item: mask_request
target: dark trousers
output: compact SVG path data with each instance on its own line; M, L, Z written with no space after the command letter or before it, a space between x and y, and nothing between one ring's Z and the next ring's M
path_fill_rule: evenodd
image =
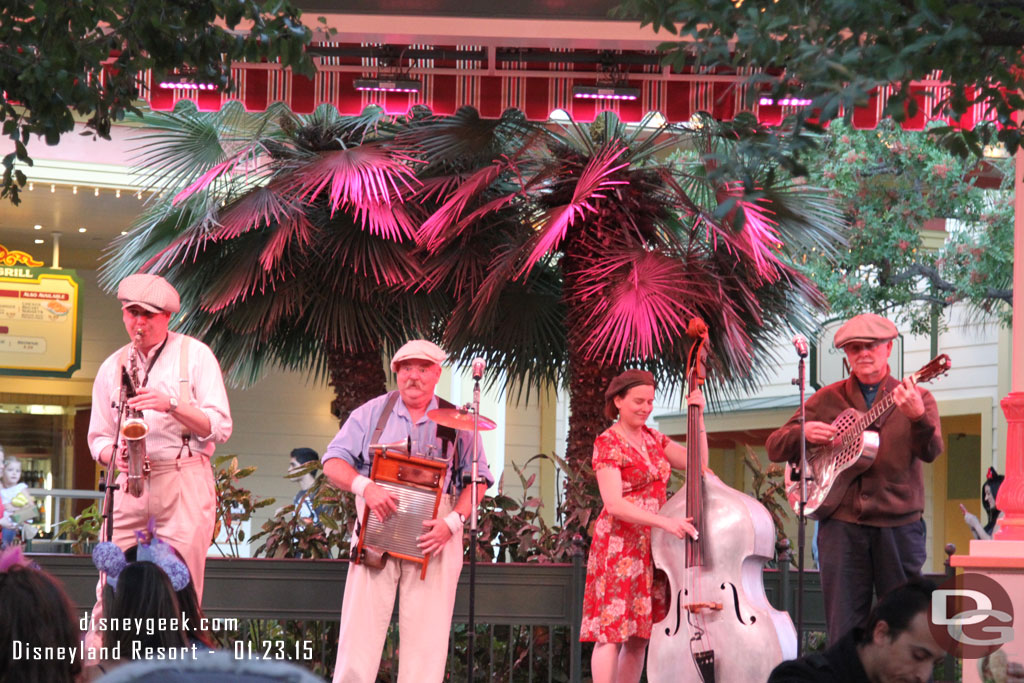
M874 527L830 519L819 522L818 541L820 576L823 591L829 644L835 643L853 628L864 624L871 608L873 593L880 597L914 577L919 576L926 557L926 528L924 519L896 527Z

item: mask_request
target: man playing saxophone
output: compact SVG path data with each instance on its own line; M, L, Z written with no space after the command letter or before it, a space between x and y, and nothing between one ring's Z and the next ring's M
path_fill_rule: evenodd
M179 293L165 280L157 275L133 274L120 282L117 293L130 343L106 358L95 378L88 441L93 458L107 467L116 453L115 465L119 471L113 506L113 542L124 550L137 543L135 532L145 530L150 517L155 518L157 534L177 550L188 565L198 596L202 597L205 561L215 525L216 495L210 459L217 443L225 443L232 433L232 418L219 364L209 347L196 339L167 330L171 315L180 309ZM123 394L127 405L120 405Z

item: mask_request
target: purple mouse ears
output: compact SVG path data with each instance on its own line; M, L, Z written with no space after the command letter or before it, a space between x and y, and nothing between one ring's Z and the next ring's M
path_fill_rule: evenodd
M170 579L173 589L177 592L186 587L191 580L187 565L176 555L172 546L158 539L155 532L155 520L151 518L146 530L136 532L137 542L137 561L149 561L159 566ZM107 582L115 589L121 573L128 564L123 551L110 541L97 544L93 550L92 555L93 562L97 569L107 574Z

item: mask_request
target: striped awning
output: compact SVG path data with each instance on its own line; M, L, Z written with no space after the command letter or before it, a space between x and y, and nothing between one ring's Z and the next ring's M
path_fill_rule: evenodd
M640 122L649 112L659 112L670 122L682 122L703 111L720 120L731 120L746 110L760 121L773 126L795 110L794 106L748 102L742 75L691 74L685 75L651 74L630 84L640 88L639 99L611 101L573 98L573 85L596 85L596 79L563 72L535 75L457 73L450 69L445 73L413 72L422 85L419 93L361 91L354 88L354 80L374 76L374 71L320 69L311 79L271 65L240 65L232 69L238 90L231 94L185 87L166 88L150 73L143 86L152 110L171 111L179 100L192 100L201 111L216 111L230 101L237 100L249 111L262 111L274 102L281 102L297 113L310 113L323 104L331 105L344 115L360 114L368 105L378 105L391 114L403 114L419 104L439 115L451 114L464 105L473 107L485 118L496 118L509 108L520 110L530 120L545 121L557 110L565 110L575 121L591 121L602 111L613 111L625 122ZM945 86L939 79L913 86L912 96L917 104L917 112L902 123L908 130L923 130L937 101L943 97ZM856 128L871 129L881 120L892 90L888 87L877 89L863 106L856 107L852 119ZM975 105L956 125L970 129L985 117L984 104Z

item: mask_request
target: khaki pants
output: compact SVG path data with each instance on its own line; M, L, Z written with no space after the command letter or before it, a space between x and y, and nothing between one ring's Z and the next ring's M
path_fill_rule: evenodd
M439 554L430 560L425 579L420 580L421 564L390 557L384 569L371 569L362 564L349 564L341 618L338 654L333 683L375 683L397 589L399 596L399 662L398 683L430 683L442 681L448 652L448 641L457 585L463 562L462 533L452 536ZM446 495L440 504L438 518L451 511L452 503ZM362 499L357 497L357 509L362 510L364 506Z

